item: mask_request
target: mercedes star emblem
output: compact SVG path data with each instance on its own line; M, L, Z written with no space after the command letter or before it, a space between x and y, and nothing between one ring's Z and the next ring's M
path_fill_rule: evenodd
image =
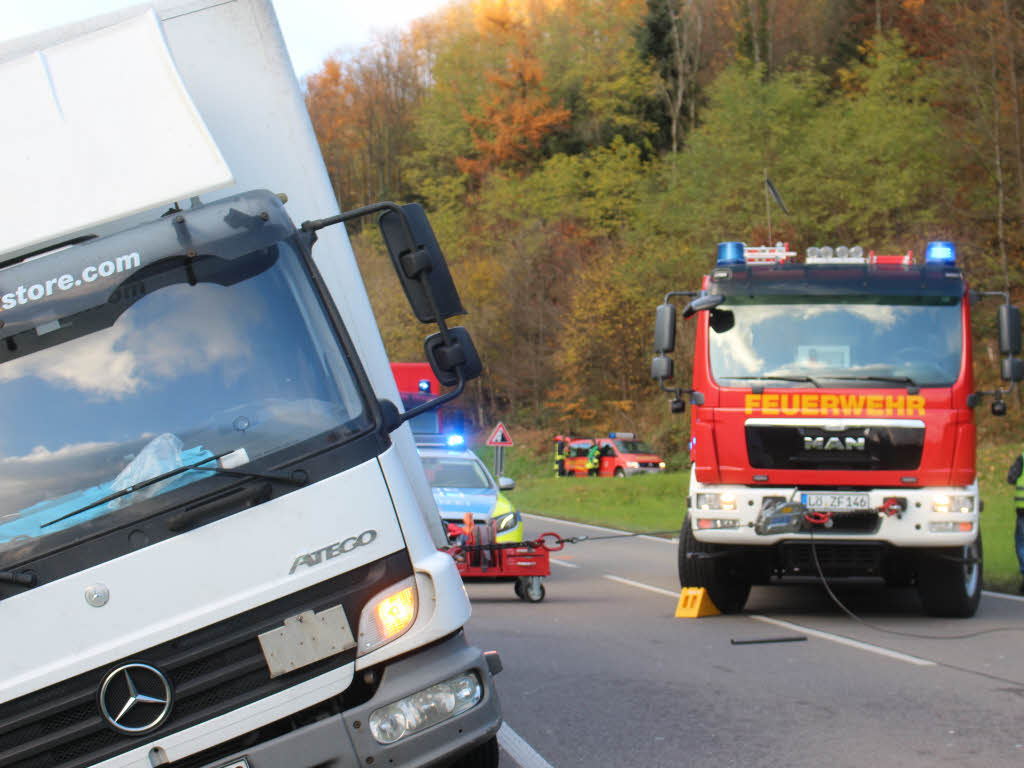
M165 721L170 712L173 698L170 683L164 674L152 666L141 663L129 663L116 668L105 677L99 692L99 704L102 716L113 728L123 733L137 735L152 731Z

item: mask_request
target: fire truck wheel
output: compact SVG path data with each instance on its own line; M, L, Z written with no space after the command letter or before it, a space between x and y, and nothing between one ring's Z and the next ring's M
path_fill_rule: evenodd
M742 610L749 596L751 585L750 575L737 565L737 559L728 556L711 558L689 557L688 554L716 554L724 551L723 547L698 541L693 535L688 517L684 521L681 532L678 553L678 568L681 587L704 587L715 606L723 613L735 613Z
M617 467L614 471L614 477L619 478L625 478L625 473L623 467Z
M922 554L919 567L918 592L925 611L929 616L961 618L968 618L975 614L979 604L982 588L983 570L980 532L973 544L955 548L938 548ZM976 560L977 562L959 562L959 560Z
M454 762L449 764L449 768L498 768L500 756L496 735L483 744L477 747Z

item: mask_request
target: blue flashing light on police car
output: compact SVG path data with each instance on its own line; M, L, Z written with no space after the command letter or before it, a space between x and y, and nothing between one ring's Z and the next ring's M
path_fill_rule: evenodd
M933 241L928 243L926 247L925 258L925 263L945 264L950 265L955 264L956 258L955 246L952 242L946 241Z
M461 448L465 446L465 439L463 435L459 434L449 434L446 439L446 445L450 448Z
M741 266L746 264L744 253L745 243L736 241L718 243L717 255L717 266Z

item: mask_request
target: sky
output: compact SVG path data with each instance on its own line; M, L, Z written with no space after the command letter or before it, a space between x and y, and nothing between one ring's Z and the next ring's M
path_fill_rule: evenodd
M356 50L371 39L373 32L405 27L410 21L446 4L448 0L273 0L296 74L301 77L316 71L327 56L337 50ZM0 0L0 40L23 36L60 24L139 4L139 0Z

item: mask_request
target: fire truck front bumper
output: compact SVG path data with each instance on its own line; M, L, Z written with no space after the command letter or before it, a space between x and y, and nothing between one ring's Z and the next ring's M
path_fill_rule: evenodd
M954 547L969 544L978 536L981 503L976 482L966 487L835 489L805 490L793 487L759 487L692 484L688 500L689 520L695 539L706 543L766 546L785 540L836 539L882 542L898 547Z

